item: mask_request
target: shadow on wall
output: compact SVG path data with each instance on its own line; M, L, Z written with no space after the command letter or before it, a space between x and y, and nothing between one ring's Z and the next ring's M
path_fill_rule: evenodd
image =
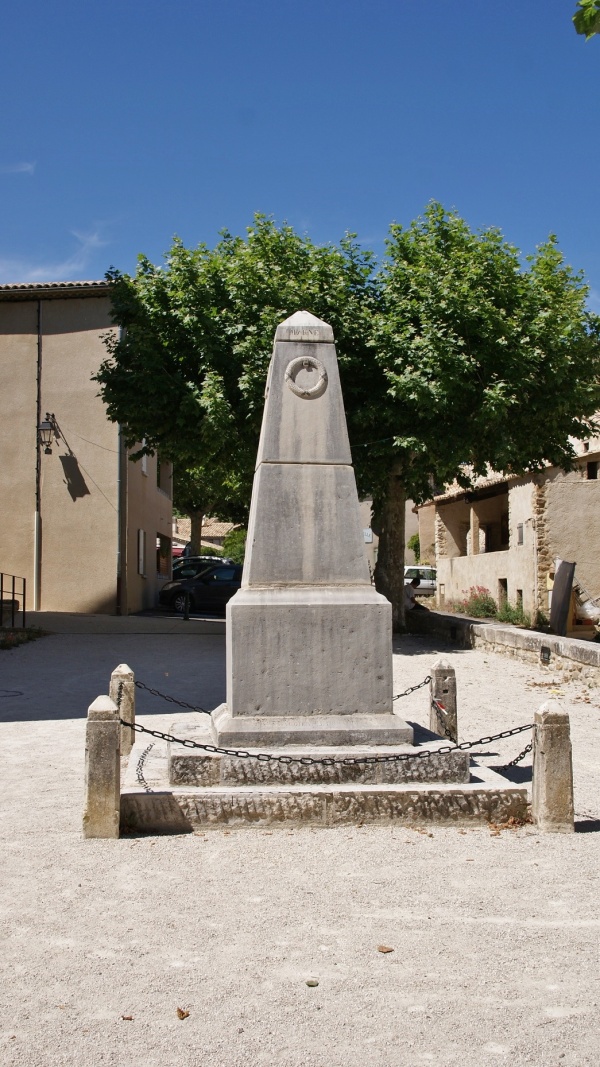
M72 500L76 500L90 494L87 484L81 472L77 458L73 453L60 455L60 460L65 478L65 482Z

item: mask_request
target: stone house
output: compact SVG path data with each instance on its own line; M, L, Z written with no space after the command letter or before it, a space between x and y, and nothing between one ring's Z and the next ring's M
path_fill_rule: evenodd
M28 610L124 614L155 606L159 587L171 574L171 467L153 456L131 463L117 425L109 421L92 377L107 354L101 337L115 328L110 317L110 287L103 281L0 285L0 438L1 442L0 495L3 516L0 525L0 571L26 578Z
M574 471L566 472L554 467L521 478L494 473L468 490L454 486L419 508L421 546L434 545L437 570L437 602L440 607L463 596L471 586L484 586L498 602L507 601L535 617L537 609L547 614L556 558L576 563L575 580L593 598L600 596L600 437L576 443L577 459Z

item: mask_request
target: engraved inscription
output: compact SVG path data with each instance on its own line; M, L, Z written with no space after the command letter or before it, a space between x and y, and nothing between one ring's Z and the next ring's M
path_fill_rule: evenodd
M284 379L289 388L299 397L303 399L315 399L323 395L328 385L327 373L322 363L317 359L311 356L297 357L289 363L285 372Z

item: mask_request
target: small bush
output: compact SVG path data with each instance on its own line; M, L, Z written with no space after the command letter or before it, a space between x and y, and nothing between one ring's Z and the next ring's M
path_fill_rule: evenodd
M487 588L480 586L474 586L467 590L462 590L466 597L462 600L452 602L452 610L458 613L469 615L476 618L493 618L498 611L496 602Z
M522 606L514 606L506 601L501 605L496 614L496 618L498 621L530 629L532 628L531 616L523 611Z
M0 650L8 650L16 648L23 644L47 635L47 632L38 627L27 627L24 629L10 628L0 629Z
M407 548L414 553L416 563L420 563L420 541L419 534L415 533L408 539L407 544Z
M247 530L240 528L230 532L224 539L223 548L224 555L231 559L236 563L240 564L244 563Z

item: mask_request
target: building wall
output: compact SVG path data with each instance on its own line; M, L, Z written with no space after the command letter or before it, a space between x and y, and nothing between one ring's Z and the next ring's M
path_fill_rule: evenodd
M429 502L419 507L418 515L420 547L421 551L421 559L425 562L435 565L436 559L436 552L435 548L436 540L436 508L434 502Z
M172 500L172 468L161 462L161 486L157 483L157 456L147 456L144 462L127 460L127 561L127 603L129 613L156 607L160 586L170 579L171 573ZM157 539L160 535L167 539L169 547L167 573L162 575L158 573L157 560ZM138 563L139 530L144 532L145 549L142 575Z
M33 588L34 535L37 425L36 415L37 331L37 305L32 303L2 305L0 312L0 494L1 507L0 528L0 570L26 578L29 590Z
M107 353L102 336L112 329L109 294L77 291L78 283L57 287L38 287L56 290L39 298L36 291L14 294L0 287L0 496L3 505L0 526L0 570L26 578L28 610L111 613L155 606L159 586L168 576L156 577L156 534L167 538L170 570L171 505L171 469L162 465L161 487L157 486L156 458L148 457L146 473L122 457L118 427L108 420L93 377ZM54 416L59 431L49 454L39 449L39 523L36 519L37 426L47 412ZM147 577L137 575L137 528L146 529ZM36 568L36 528L39 562Z
M114 613L117 606L118 500L118 428L106 418L104 406L97 396L98 387L90 380L107 354L101 336L112 329L109 298L86 298L42 301L42 416L47 412L54 414L62 435L52 446L52 455L41 454L42 473L41 516L42 572L39 608L45 610Z
M585 476L585 463L582 468L568 473L553 471L546 484L546 537L549 554L553 562L556 557L576 563L575 579L580 582L592 597L600 596L600 480L588 480Z

